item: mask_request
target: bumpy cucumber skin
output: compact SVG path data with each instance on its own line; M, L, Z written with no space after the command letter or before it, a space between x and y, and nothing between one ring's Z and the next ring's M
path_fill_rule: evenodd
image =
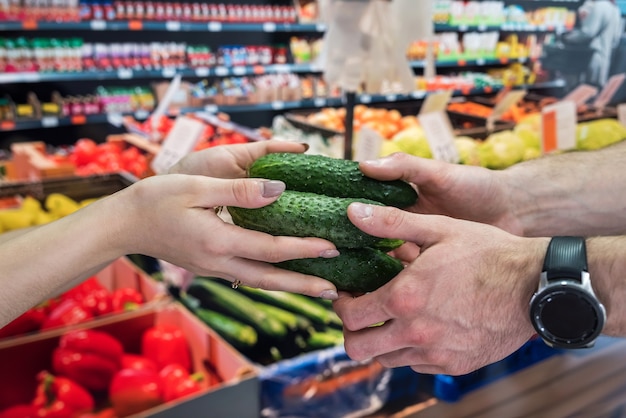
M364 293L374 291L388 282L403 270L403 264L398 260L379 250L371 248L361 248L355 249L339 248L340 255L333 258L312 258L288 260L274 265L288 270L323 278L333 283L338 289L354 293Z
M354 202L359 202L377 205L383 204L365 199L332 197L318 194L285 190L276 201L265 207L251 209L247 208L227 207L235 225L275 235L303 237L317 237L326 239L334 243L337 247L356 248L375 245L383 239L365 233L352 224L347 215L347 207Z
M321 155L286 153L271 153L259 158L249 167L248 172L249 177L263 178L284 181L288 190L317 193L337 197L344 197L363 198L380 202L388 206L404 208L416 203L418 196L414 188L406 182L400 180L390 181L382 181L366 177L360 170L356 161L328 157Z

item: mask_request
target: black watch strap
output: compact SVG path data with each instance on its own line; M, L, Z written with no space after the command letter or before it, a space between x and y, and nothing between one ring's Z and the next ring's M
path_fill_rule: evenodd
M562 279L565 277L575 279L581 281L581 271L588 271L586 252L585 238L581 237L564 236L552 237L549 244L544 263L543 270L547 275L547 281L549 282L554 279Z

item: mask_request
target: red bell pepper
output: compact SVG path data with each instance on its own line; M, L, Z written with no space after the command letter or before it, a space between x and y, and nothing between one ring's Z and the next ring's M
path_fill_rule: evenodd
M78 285L64 293L62 296L63 299L72 299L78 301L87 310L91 312L93 316L100 316L112 312L112 296L110 291L98 281L95 276L87 279Z
M71 418L81 413L92 411L94 408L94 400L91 394L83 387L70 379L59 376L55 376L46 371L42 371L38 376L38 384L35 397L33 401L33 405L36 409L36 416L42 418Z
M145 369L141 370L133 369L122 369L115 374L111 382L109 393L109 400L118 417L123 417L144 411L163 403L162 394L161 380L157 372Z
M39 330L47 316L47 309L44 305L40 305L28 310L0 329L0 338L5 338L13 336L20 335Z
M153 371L158 372L156 364L150 359L144 356L135 354L128 353L124 353L121 360L121 368L124 369L129 368L127 369L149 370Z
M167 402L181 398L199 392L205 387L204 382L204 376L200 373L191 374L183 367L180 364L174 363L163 368L159 374L161 378L163 387L163 398L165 402Z
M144 299L142 294L137 290L133 288L121 288L113 291L112 298L112 308L114 312L118 312L137 309L136 308L144 303Z
M168 365L174 363L178 363L187 370L191 372L191 359L190 348L186 336L180 328L174 325L157 325L147 329L142 336L142 354L155 362L159 370Z
M58 347L53 351L52 362L54 372L59 375L66 376L90 390L99 391L107 390L113 376L121 367L121 361L124 350L121 342L114 337L104 332L93 330L75 330L61 336Z
M36 410L34 406L29 404L19 404L7 408L1 411L0 412L0 418L36 418Z
M93 318L92 312L82 306L80 302L72 299L66 299L61 302L54 308L43 322L40 329L48 329L63 326L73 325L87 321Z

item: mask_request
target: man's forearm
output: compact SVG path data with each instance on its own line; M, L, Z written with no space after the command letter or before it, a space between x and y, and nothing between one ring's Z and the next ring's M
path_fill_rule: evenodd
M508 191L511 209L522 224L525 236L580 235L586 236L626 234L626 141L617 144L598 151L572 152L548 156L516 165L503 172Z

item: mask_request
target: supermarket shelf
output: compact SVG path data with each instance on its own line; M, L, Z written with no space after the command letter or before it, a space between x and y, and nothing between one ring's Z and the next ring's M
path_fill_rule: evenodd
M294 110L299 109L311 109L327 107L336 107L344 105L344 98L340 97L305 99L297 101L276 101L269 103L260 103L236 105L208 105L201 107L181 108L180 114L201 112L214 113L220 112L229 113L235 113ZM31 129L52 128L63 126L109 123L121 127L123 114L97 114L95 115L81 115L70 117L61 117L51 116L40 119L13 121L0 121L0 132L18 131ZM356 104L379 104L422 100L430 93L426 91L418 91L408 94L369 95L365 94L357 95ZM487 94L499 91L500 87L486 87L463 90L455 90L453 96ZM563 87L565 83L561 80L520 87L529 90L535 90L557 88ZM150 114L146 111L139 111L131 114L136 120L145 120Z
M93 21L70 22L5 21L0 23L0 31L95 31L155 31L178 32L283 32L324 33L327 25L320 23L301 24L293 23L276 23L272 22L258 23L191 22L171 21L133 21L115 20L111 21L101 20L91 20ZM435 23L435 31L456 31L460 32L477 31L503 31L542 32L563 31L563 27L554 27L542 25L533 25L514 23L504 23L500 25L487 25L483 24L471 25L451 25L443 23Z
M152 70L137 70L124 68L112 71L98 71L90 70L78 72L56 73L52 72L48 73L29 72L21 73L0 73L0 84L27 83L87 80L111 80L172 78L178 74L184 77L222 77L288 73L317 73L322 72L322 68L315 64L307 63L305 64L280 64L261 66L243 66L227 67L223 66L190 68L181 69L173 68L167 68ZM435 65L440 68L448 68L470 66L485 66L502 65L514 62L526 62L525 58L518 59L502 58L477 58L479 59L440 60ZM427 63L423 60L416 60L409 63L414 68L424 68Z

